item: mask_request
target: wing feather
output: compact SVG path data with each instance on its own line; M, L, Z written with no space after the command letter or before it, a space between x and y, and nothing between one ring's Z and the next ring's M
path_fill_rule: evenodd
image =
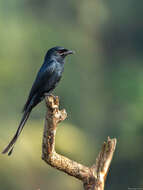
M24 106L23 110L24 112L27 108L33 96L40 91L41 87L43 87L47 81L51 79L50 78L54 71L56 66L54 62L55 61L51 61L48 63L45 62L41 67L33 84L31 89L27 100L25 105Z

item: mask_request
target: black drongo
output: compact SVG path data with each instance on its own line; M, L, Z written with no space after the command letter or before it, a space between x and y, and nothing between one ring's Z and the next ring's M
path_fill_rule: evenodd
M64 60L67 55L72 54L73 54L73 51L71 51L62 47L56 47L49 49L45 56L43 65L41 67L34 82L32 87L25 105L23 109L23 116L16 132L16 133L8 145L3 151L3 154L8 152L9 151L8 155L10 155L11 154L14 147L15 143L19 136L31 112L34 107L40 102L44 99L44 95L46 94L50 94L53 91L60 80L64 69Z

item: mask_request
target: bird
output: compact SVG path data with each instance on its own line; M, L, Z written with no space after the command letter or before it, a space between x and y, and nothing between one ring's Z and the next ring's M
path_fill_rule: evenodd
M15 134L10 142L4 149L2 152L3 154L8 153L9 157L12 154L13 150L13 149L18 138L23 129L25 124L28 119L31 112L33 108L43 100L46 95L50 95L54 89L55 89L61 78L64 70L64 65L66 56L74 53L74 51L66 49L66 48L58 46L57 46L48 50L45 56L43 64L38 72L35 80L33 84L26 102L23 109L23 115L17 130Z

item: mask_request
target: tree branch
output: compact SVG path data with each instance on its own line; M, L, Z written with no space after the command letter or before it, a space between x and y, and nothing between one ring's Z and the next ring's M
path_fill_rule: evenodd
M46 96L45 100L46 102L47 110L44 129L43 137L42 152L42 159L47 163L53 167L66 173L72 176L77 178L82 181L84 186L84 190L104 190L104 186L106 178L116 145L116 139L110 139L108 136L107 142L104 142L101 151L98 156L96 160L96 164L91 167L88 167L67 158L55 152L55 138L56 134L57 124L66 119L67 115L66 111L63 109L64 110L59 110L59 100L57 96L55 97L51 95L50 96Z

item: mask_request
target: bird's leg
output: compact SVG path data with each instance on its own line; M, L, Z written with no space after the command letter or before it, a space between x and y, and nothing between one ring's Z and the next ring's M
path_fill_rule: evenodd
M50 95L49 93L44 93L44 97L46 97Z
M45 92L44 95L44 97L48 96L52 96L54 99L55 96L50 92Z

